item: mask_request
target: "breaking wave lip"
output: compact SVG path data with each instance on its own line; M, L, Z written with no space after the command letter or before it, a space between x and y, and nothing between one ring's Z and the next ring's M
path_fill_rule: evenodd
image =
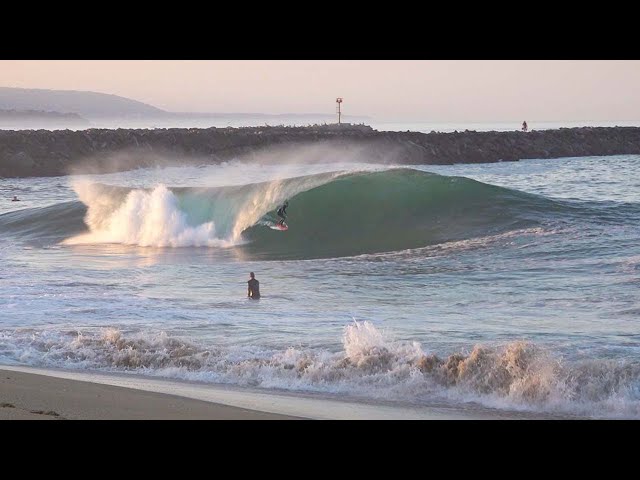
M315 393L347 395L367 399L427 405L443 401L456 404L471 402L493 408L605 418L640 418L640 363L599 359L571 362L536 344L524 341L516 341L500 345L477 345L468 353L458 352L442 358L425 350L420 343L390 341L369 321L355 322L344 327L341 350L293 348L277 349L256 346L204 347L185 339L170 336L163 332L124 332L116 328L83 332L26 329L0 332L0 359L7 362L49 367L126 372L199 381Z

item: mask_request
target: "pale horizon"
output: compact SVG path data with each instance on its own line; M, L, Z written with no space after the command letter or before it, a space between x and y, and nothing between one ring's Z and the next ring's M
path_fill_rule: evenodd
M478 61L265 61L164 61L0 60L0 87L93 91L127 97L168 111L202 113L333 114L335 110L335 97L344 97L343 111L345 115L367 116L380 121L466 122L529 121L619 121L639 119L640 101L636 86L640 84L640 61Z

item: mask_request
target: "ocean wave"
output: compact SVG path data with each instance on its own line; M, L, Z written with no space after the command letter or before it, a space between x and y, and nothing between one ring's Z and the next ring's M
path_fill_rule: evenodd
M163 332L126 332L113 328L90 332L65 332L52 329L0 331L2 361L38 366L118 371L202 381L307 392L342 394L370 399L426 404L444 399L454 403L472 402L499 408L584 415L595 417L617 417L640 418L640 363L597 359L586 361L569 361L548 349L530 342L517 341L499 345L476 345L468 352L458 352L439 357L416 342L389 341L371 322L355 322L344 327L341 351L295 347L277 350L260 346L206 347L185 339L170 336Z
M600 223L613 220L637 206L601 205L588 207L486 184L463 177L448 177L406 168L381 171L333 172L238 186L207 188L171 188L161 185L146 189L133 189L93 183L79 183L74 186L80 200L38 209L27 209L0 215L0 233L28 239L48 239L68 244L119 244L158 247L235 247L247 257L256 259L323 258L398 251L498 235L508 232L536 228L567 218L595 218ZM290 200L287 233L268 228L277 220L274 209L286 199Z

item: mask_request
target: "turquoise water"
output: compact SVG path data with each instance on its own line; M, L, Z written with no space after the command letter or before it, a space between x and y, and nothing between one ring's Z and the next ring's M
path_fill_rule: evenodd
M374 167L361 164L268 165L225 164L220 166L166 168L87 177L0 179L0 258L0 363L126 372L203 381L415 405L441 404L605 417L640 417L640 294L640 181L637 176L640 156L618 156L450 166ZM290 202L287 233L269 229L275 208L286 197ZM246 300L246 281L251 270L261 282L261 301ZM15 194L22 202L7 201Z

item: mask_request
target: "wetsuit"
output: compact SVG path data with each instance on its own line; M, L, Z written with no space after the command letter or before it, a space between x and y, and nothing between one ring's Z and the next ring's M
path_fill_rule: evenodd
M248 296L253 299L259 299L260 297L259 286L259 281L254 278L249 280L248 281Z
M276 213L281 218L278 223L281 224L283 224L286 217L286 210L288 205L286 204L285 204L278 208L278 209Z

